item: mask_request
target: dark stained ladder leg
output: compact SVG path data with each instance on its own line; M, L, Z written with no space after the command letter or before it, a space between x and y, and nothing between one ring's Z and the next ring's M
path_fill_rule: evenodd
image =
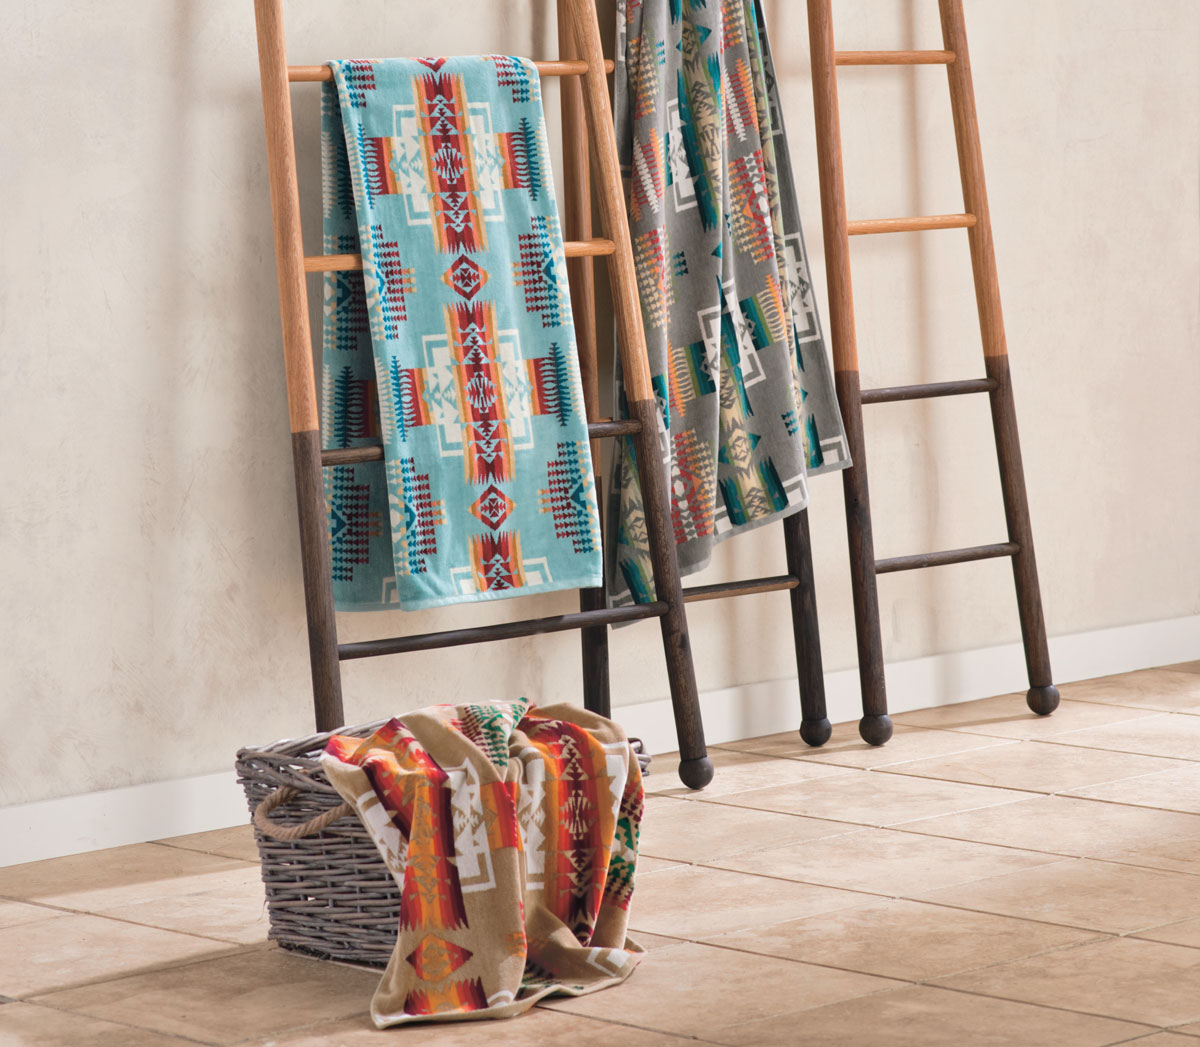
M1026 701L1032 711L1042 716L1053 712L1059 702L1059 694L1053 684L1011 383L974 94L961 0L939 0L944 46L956 56L947 69L964 204L977 219L968 234L987 376L996 384L989 393L1009 540L1019 547L1013 558L1013 572L1030 686Z
M893 726L887 711L886 686L878 598L864 435L859 395L859 373L857 369L835 371L835 382L853 466L842 474L847 527L858 662L863 713L859 726L860 735L868 744L878 746L886 743L892 736ZM828 280L833 287L832 272Z
M782 524L788 572L798 583L789 593L802 711L801 737L809 745L822 746L831 736L831 726L827 716L808 515L807 509L784 518Z
M584 707L589 710L605 717L612 717L611 709L608 626L581 629L581 647ZM600 610L607 606L606 591L603 587L580 590L580 611Z
M998 381L998 387L991 395L992 415L1009 540L1019 546L1012 558L1014 579L1030 689L1026 696L1028 708L1039 715L1049 715L1059 706L1059 690L1054 686L1038 577L1007 355L986 359L987 373Z
M332 582L332 560L321 463L320 435L316 429L291 434L300 534L300 542L316 725L318 732L332 731L345 724L343 708L336 622Z
M643 499L654 581L658 600L668 605L668 611L660 620L680 752L679 776L692 789L703 788L713 777L713 768L706 751L681 583L678 571L674 538L670 528L665 475L657 440L657 401L653 399L629 401L630 415L642 423L642 432L633 438Z
M824 242L830 305L829 322L837 392L853 466L842 473L846 511L860 681L864 714L859 726L860 736L871 745L883 745L892 735L892 723L888 717L869 500L852 293L830 0L807 0Z

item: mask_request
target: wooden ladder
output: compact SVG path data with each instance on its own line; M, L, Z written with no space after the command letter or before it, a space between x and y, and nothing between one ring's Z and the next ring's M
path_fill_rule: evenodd
M999 557L1011 557L1029 682L1027 704L1039 716L1055 710L1060 696L1053 685L1019 442L961 0L938 0L944 49L933 51L835 51L830 0L807 0L819 174L830 307L829 316L836 385L853 464L843 475L863 713L859 728L862 738L871 745L882 745L893 734L887 706L876 575ZM1008 535L1003 543L876 560L874 555L861 405L987 392L989 396ZM967 228L985 364L984 378L874 389L860 388L849 256L849 236L953 228ZM837 66L944 65L947 71L965 213L851 222L847 221L836 75Z
M832 734L827 715L808 514L804 509L781 520L786 574L684 587L684 603L788 591L789 600L802 715L800 734L809 745L822 746ZM561 88L561 112L563 133L564 229L567 236L584 240L592 236L592 207L588 138L583 132L585 118L583 93L577 80L566 79ZM594 256L581 255L568 261L568 266L582 379L589 418L599 414L599 393ZM606 716L610 714L608 629L603 626L584 629L581 635L585 707ZM560 56L570 59L577 55L566 10L570 0L558 0ZM584 611L607 606L606 589L581 590L581 606ZM597 476L597 490L603 490L602 480Z
M594 394L588 403L589 437L630 436L633 441L642 484L657 602L613 609L595 605L594 591L581 590L584 609L575 613L486 626L339 644L335 617L328 527L322 468L383 459L382 447L322 450L305 278L309 274L362 268L360 255L304 256L289 84L332 79L329 66L288 66L281 0L254 0L270 183L314 701L318 731L329 731L344 725L340 665L345 660L463 645L575 629L593 635L616 623L657 617L660 623L680 752L679 776L685 785L698 790L710 781L714 770L706 752L681 587L669 518L669 506L656 435L657 408L650 378L610 105L595 0L560 0L560 11L580 58L536 63L541 75L575 78L581 89L582 107L599 189L597 200L605 237L566 242L567 258L607 256L630 416L628 420L596 420ZM578 156L585 128L575 124L567 154Z

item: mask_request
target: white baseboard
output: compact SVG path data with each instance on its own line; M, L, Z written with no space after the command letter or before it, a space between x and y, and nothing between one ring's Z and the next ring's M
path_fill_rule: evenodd
M0 808L0 867L241 824L248 820L244 797L231 771ZM1023 690L1026 686L1022 645L1010 645L934 655L887 666L889 711L901 712ZM1057 682L1067 682L1200 658L1200 615L1053 638L1049 643ZM700 695L707 741L712 744L798 729L800 716L797 683L794 678L741 685ZM652 754L677 748L669 699L618 707L614 713L630 734L642 738ZM828 715L833 723L857 720L861 712L856 668L825 674Z
M0 867L231 826L249 822L245 798L233 772L229 771L59 798L0 808Z
M888 664L886 671L889 712L896 713L1027 690L1022 644L1013 644L941 654ZM1050 654L1057 684L1200 658L1200 615L1050 638ZM712 745L799 728L800 710L796 678L741 685L700 695L706 741ZM664 699L617 708L614 713L630 735L642 738L651 754L677 749L670 701ZM862 715L857 667L824 674L828 717L834 724L857 720Z

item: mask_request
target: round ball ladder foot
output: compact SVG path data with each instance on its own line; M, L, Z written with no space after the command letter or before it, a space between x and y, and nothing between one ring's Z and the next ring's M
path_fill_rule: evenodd
M1060 696L1058 689L1052 685L1030 687L1027 693L1026 698L1028 707L1039 716L1046 716L1050 714L1059 706Z
M711 760L706 756L700 758L680 761L678 771L679 777L684 785L693 790L701 790L710 783L714 776L714 768Z
M890 717L886 715L868 715L861 719L859 725L859 733L864 742L872 746L880 746L884 744L893 736L893 725Z
M799 730L802 740L812 747L819 747L825 744L831 736L832 727L828 718L820 719L804 719Z

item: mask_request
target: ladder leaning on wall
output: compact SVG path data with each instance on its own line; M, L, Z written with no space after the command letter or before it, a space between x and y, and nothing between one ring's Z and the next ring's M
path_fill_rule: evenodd
M1059 705L1059 693L1053 685L1008 361L974 96L961 0L938 0L944 49L927 51L835 51L830 0L807 0L818 161L836 385L854 466L843 473L863 711L859 734L872 745L884 744L893 733L887 706L876 575L998 557L1011 557L1029 684L1027 704L1034 713L1047 716ZM1003 543L876 560L874 555L862 415L862 405L987 392L989 396L1008 537ZM985 364L984 378L862 390L859 377L849 256L849 236L956 228L967 229ZM836 76L838 66L894 66L899 65L944 65L947 71L965 213L858 221L847 221Z
M698 790L710 781L714 771L706 752L682 593L669 517L669 505L656 434L657 407L650 379L628 224L623 197L595 0L559 0L560 15L568 26L580 59L538 62L539 75L578 78L582 87L582 107L599 189L597 200L605 237L566 242L567 258L607 256L630 419L596 420L589 402L589 438L631 436L641 479L656 594L655 603L619 608L589 606L577 613L484 626L350 643L338 643L322 469L383 458L382 446L322 450L305 278L307 274L362 269L360 255L304 255L289 84L330 79L329 66L288 66L281 0L255 0L255 7L295 477L314 702L318 731L330 731L344 725L340 663L346 660L440 648L576 629L593 636L615 623L654 618L659 619L680 752L679 776L685 785ZM585 129L576 123L568 150L577 155Z
M800 736L810 745L822 746L832 734L827 714L808 513L806 509L786 516L781 522L785 570L783 574L688 586L683 591L685 604L778 592L788 592L801 712ZM592 217L588 138L583 132L584 101L579 82L567 79L562 82L561 103L563 134L563 211L565 235L583 240L590 237ZM599 394L594 257L581 255L567 261L577 329L580 366L589 418L599 414ZM581 631L585 706L592 710L610 716L608 629L602 626ZM560 55L569 59L576 55L566 0L558 0ZM588 609L607 606L606 589L581 590L581 607ZM597 489L603 489L598 476Z

